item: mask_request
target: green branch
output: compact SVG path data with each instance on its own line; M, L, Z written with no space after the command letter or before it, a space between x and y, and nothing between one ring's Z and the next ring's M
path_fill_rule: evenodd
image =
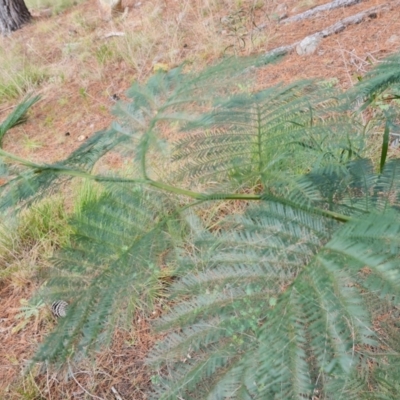
M260 200L262 199L260 195L242 194L236 194L214 193L210 194L200 193L188 190L175 187L164 183L151 180L148 180L147 183L152 186L166 191L172 193L189 197L194 199L203 201L214 200Z
M0 156L2 156L5 158L18 162L18 163L31 168L40 168L43 166L35 163L34 163L22 158L15 155L7 152L0 148Z
M209 194L199 193L179 188L159 182L150 180L146 182L152 186L174 194L183 195L198 200L202 201L225 200L240 200L257 201L265 199L265 196L261 195L249 194L215 193ZM316 213L326 217L334 219L340 222L347 222L353 219L351 217L331 211L313 207L302 206L286 199L274 196L268 196L271 200L310 212Z
M180 188L160 182L149 179L130 179L118 177L109 177L100 175L96 175L80 170L67 168L61 165L40 165L29 161L0 149L0 156L10 159L32 169L37 174L49 171L54 173L93 180L99 182L105 182L139 184L146 184L173 194L186 196L199 201L232 200L259 201L267 198L263 195L234 193L213 193L209 194L196 192ZM334 212L317 208L301 206L283 198L272 196L268 196L269 199L278 202L289 205L289 206L302 209L306 211L313 212L341 222L349 222L352 218L348 216Z
M345 223L355 219L346 215L327 210L321 209L320 208L304 206L284 198L283 198L268 194L267 196L263 196L263 200L268 200L267 199L287 205L294 208L300 209L307 212L311 212Z

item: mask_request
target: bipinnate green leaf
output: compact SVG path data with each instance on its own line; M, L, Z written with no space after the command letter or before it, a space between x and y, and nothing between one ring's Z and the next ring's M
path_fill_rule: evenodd
M157 298L169 292L170 308L154 325L164 335L147 357L156 375L149 397L160 399L320 399L394 398L398 384L400 341L396 314L400 305L400 208L399 159L390 159L389 130L397 118L395 107L387 119L378 173L375 162L364 156L365 138L353 104L372 105L375 96L399 83L398 56L393 56L368 74L355 89L344 95L334 88L311 82L299 82L251 91L235 83L253 76L257 66L270 63L272 59L230 59L200 72L184 73L185 67L154 75L145 83L135 83L128 92L129 103L119 102L114 110L117 120L109 130L96 133L68 158L53 165L39 165L2 151L2 168L8 177L0 189L0 207L21 206L74 176L103 183L105 191L97 198L89 199L70 221L74 231L70 246L62 248L55 259L53 272L41 294L48 301L61 299L69 302L68 312L41 346L33 361L59 363L88 354L110 341L115 325L129 322L136 311L150 312ZM95 175L92 170L96 162L110 150L118 150L135 172L128 179L117 171L112 175ZM175 273L167 283L161 280L167 257ZM224 203L223 211L213 205Z
M24 101L17 105L14 109L0 125L0 148L2 148L3 139L7 131L20 124L25 122L27 112L32 105L39 101L40 97L38 96L34 96L32 97L27 97Z
M67 316L61 320L56 329L47 337L35 357L36 362L46 360L60 363L73 355L72 349L75 349L75 356L80 356L109 342L116 324L130 321L136 311L150 312L157 297L162 294L161 270L157 263L160 254L168 248L169 237L165 223L165 214L170 211L168 199L142 189L123 186L113 185L97 199L89 201L71 222L76 233L72 238L72 246L63 249L55 260L56 266L42 294L50 303L57 298L69 301Z

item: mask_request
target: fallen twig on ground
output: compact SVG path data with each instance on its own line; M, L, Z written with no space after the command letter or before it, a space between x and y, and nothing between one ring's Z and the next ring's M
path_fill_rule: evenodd
M111 390L113 393L116 399L117 400L123 400L121 396L119 395L117 391L114 387L115 386L111 386Z
M303 40L307 38L314 38L318 39L327 37L340 32L344 30L347 26L360 23L361 22L368 17L375 18L377 17L377 12L380 11L387 10L391 8L389 5L385 4L383 5L377 6L361 12L349 17L347 17L339 21L325 29L308 36L300 41L298 41L292 44L284 46L281 46L270 51L265 54L267 56L275 56L288 54L294 50L301 42ZM398 6L400 2L396 2L394 5Z
M299 14L289 17L285 18L280 21L282 23L286 23L295 22L312 17L320 12L329 11L341 7L349 7L357 4L363 1L361 0L333 0L335 1L318 6Z

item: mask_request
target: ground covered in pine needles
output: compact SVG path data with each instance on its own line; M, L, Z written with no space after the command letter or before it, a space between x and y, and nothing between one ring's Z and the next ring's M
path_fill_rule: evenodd
M111 21L100 19L97 3L92 0L66 7L60 13L42 12L39 2L27 3L36 16L31 24L7 37L0 37L0 57L3 63L0 72L0 122L28 94L41 94L41 100L30 109L28 122L13 129L5 136L4 147L7 151L40 163L53 162L70 153L95 132L108 127L113 118L110 111L116 96L124 100L124 93L134 81L144 82L156 69L169 69L186 62L190 69L200 69L227 54L245 55L266 53L280 46L290 45L347 17L372 8L387 5L357 24L350 25L338 33L323 39L314 55L299 56L294 50L278 64L261 68L258 74L257 89L306 78L325 78L347 90L378 61L400 49L400 5L398 1L366 0L350 7L341 7L304 20L285 24L284 19L328 2L322 0L286 1L236 1L220 0L198 1L163 0L126 1L127 13ZM28 318L21 318L21 308L44 281L40 271L48 264L52 252L57 250L57 243L45 253L37 250L43 245L32 239L20 244L17 238L7 238L7 245L0 255L0 399L143 399L153 377L144 363L147 353L158 338L151 331L151 321L161 312L157 308L149 315L138 315L129 328L116 330L112 347L97 354L93 360L84 360L78 365L69 365L52 373L34 368L30 374L23 376L23 371L38 345L57 322L52 316L48 305L39 305ZM120 168L123 161L119 155L111 153L101 163L100 170Z

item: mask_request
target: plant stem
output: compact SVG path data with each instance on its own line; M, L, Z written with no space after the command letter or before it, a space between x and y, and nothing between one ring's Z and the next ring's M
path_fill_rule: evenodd
M216 193L208 194L195 192L188 190L179 188L160 182L149 180L148 179L147 183L152 186L169 192L182 195L193 198L193 199L205 201L210 200L261 200L262 197L260 195L244 194L236 194Z
M43 166L24 159L13 154L7 152L2 149L0 149L0 156L2 156L11 160L16 161L19 163L28 167L35 168L40 168Z
M62 165L42 165L36 164L0 149L0 156L6 157L23 165L33 169L34 173L40 173L49 171L63 175L67 175L77 177L103 182L146 184L159 189L163 190L167 192L192 198L202 202L206 201L223 200L237 200L258 201L269 198L271 200L294 207L320 214L329 218L342 222L347 222L353 219L351 217L341 214L335 212L312 207L304 207L293 203L286 199L273 196L267 196L252 194L230 193L213 193L209 194L196 192L180 188L160 182L155 181L148 178L140 179L129 179L117 177L110 177L98 175L94 175L80 170L66 168Z

